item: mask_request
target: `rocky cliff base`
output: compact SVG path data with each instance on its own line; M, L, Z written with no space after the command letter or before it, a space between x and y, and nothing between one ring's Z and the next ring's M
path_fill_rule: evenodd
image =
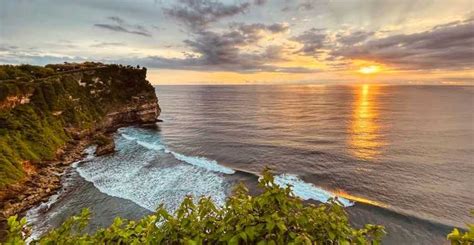
M48 161L37 164L35 168L25 161L24 168L28 170L27 175L19 182L7 186L0 189L0 238L5 237L7 226L6 219L13 215L18 215L22 216L30 209L43 202L48 201L49 197L57 193L62 185L61 180L62 176L72 163L79 161L85 157L84 150L91 145L97 145L95 155L99 156L115 153L115 145L111 132L118 128L114 126L111 128L104 128L88 135L82 135L81 138L72 141L65 147L58 150L57 160ZM140 124L149 128L152 124L150 120L148 123Z
M88 62L81 64L50 65L43 67L24 65L18 66L0 65L0 74L8 74L0 83L0 225L5 226L5 219L12 215L19 214L46 199L60 188L61 176L65 169L73 162L79 160L85 147L91 144L98 145L97 154L107 154L114 151L114 144L110 136L117 128L132 125L155 125L160 112L155 89L146 79L146 68L135 67Z

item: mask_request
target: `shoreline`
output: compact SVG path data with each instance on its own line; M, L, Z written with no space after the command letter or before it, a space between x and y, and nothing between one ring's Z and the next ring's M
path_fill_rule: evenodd
M96 131L94 134L86 136L82 139L70 142L66 148L61 153L59 160L47 163L52 165L48 173L58 178L57 188L47 193L40 199L30 205L23 206L23 210L17 214L21 217L25 216L27 211L41 203L48 200L52 195L56 194L61 190L63 182L61 181L63 177L63 173L72 167L72 163L79 161L85 157L84 150L89 146L94 143L92 135L99 134L103 131ZM380 207L374 206L367 203L358 203L358 207L350 212L355 218L355 224L363 224L362 220L364 220L368 217L376 218L380 215L386 217L396 220L400 220L401 224L406 225L419 224L423 227L423 232L437 232L436 237L432 238L437 240L435 241L444 241L444 235L449 233L452 227L447 225L425 220L418 217L410 216ZM240 170L239 172L256 177L247 172ZM393 234L398 234L397 231L391 231L392 239L394 239ZM320 203L316 201L308 201L308 203ZM4 232L5 228L2 226L0 232ZM28 180L34 180L34 176ZM114 134L115 131L109 132ZM32 187L24 187L28 189ZM39 176L42 177L49 177L47 176ZM2 233L0 237L3 238ZM141 126L145 126L142 123ZM61 173L58 173L60 169ZM425 233L421 233L422 236Z
M37 167L33 167L27 160L23 164L29 167L29 171L26 171L26 175L21 181L0 188L0 242L5 238L8 227L7 222L8 217L16 215L21 218L25 216L27 211L41 203L49 200L50 197L58 193L62 186L62 175L71 167L73 163L83 159L85 156L84 150L91 145L96 144L94 136L101 134L109 138L121 127L135 126L144 127L156 127L156 123L162 121L156 118L153 123L149 122L119 123L115 125L104 126L91 131L74 138L63 147L58 149L56 159L49 161L43 161L36 164ZM107 143L105 145L105 155L114 151L107 148L111 145Z
M24 217L26 211L32 208L42 202L47 201L50 197L58 192L62 186L61 180L62 176L67 169L71 167L71 164L82 159L85 156L83 152L86 147L92 144L92 137L88 136L81 139L75 140L69 143L63 148L58 150L58 155L56 160L41 162L38 164L38 168L33 170L33 172L24 177L20 182L8 185L0 190L0 237L4 237L8 228L7 223L7 218L14 215L18 215L20 217Z

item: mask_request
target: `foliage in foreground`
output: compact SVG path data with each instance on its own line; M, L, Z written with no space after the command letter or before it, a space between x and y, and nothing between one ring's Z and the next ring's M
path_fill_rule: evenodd
M88 223L90 215L89 210L83 210L81 215L69 218L62 226L51 231L38 240L32 243L37 244L189 244L379 244L381 238L385 233L383 227L369 224L361 229L356 229L349 224L347 215L342 207L335 201L325 204L305 204L292 194L290 187L283 189L276 185L272 176L267 170L259 182L259 186L263 189L263 193L257 196L250 196L247 189L242 185L237 188L234 195L229 198L223 207L218 207L208 198L202 198L197 202L193 202L191 197L186 197L174 215L169 214L163 207L159 208L155 214L147 216L137 221L132 221L116 218L110 227L99 230L93 234L87 234L83 232ZM8 219L10 228L7 243L14 244L22 244L25 239L21 236L25 226L25 220L17 221L15 216Z
M448 233L447 238L451 243L453 245L473 245L474 243L474 224L467 224L469 230L464 232L460 231L456 228L449 234ZM474 210L472 210L470 215L474 216Z

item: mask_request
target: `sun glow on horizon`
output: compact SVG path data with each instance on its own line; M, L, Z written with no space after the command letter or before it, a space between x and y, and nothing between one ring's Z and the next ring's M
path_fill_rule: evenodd
M371 66L367 66L361 67L358 71L359 73L366 74L374 74L380 72L381 70L380 66L374 65L369 65Z

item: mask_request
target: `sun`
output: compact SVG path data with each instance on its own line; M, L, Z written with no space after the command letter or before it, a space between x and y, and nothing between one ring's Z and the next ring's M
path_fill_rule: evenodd
M364 74L374 74L380 72L380 70L381 70L379 66L375 65L371 65L369 66L364 66L359 69L358 72Z

